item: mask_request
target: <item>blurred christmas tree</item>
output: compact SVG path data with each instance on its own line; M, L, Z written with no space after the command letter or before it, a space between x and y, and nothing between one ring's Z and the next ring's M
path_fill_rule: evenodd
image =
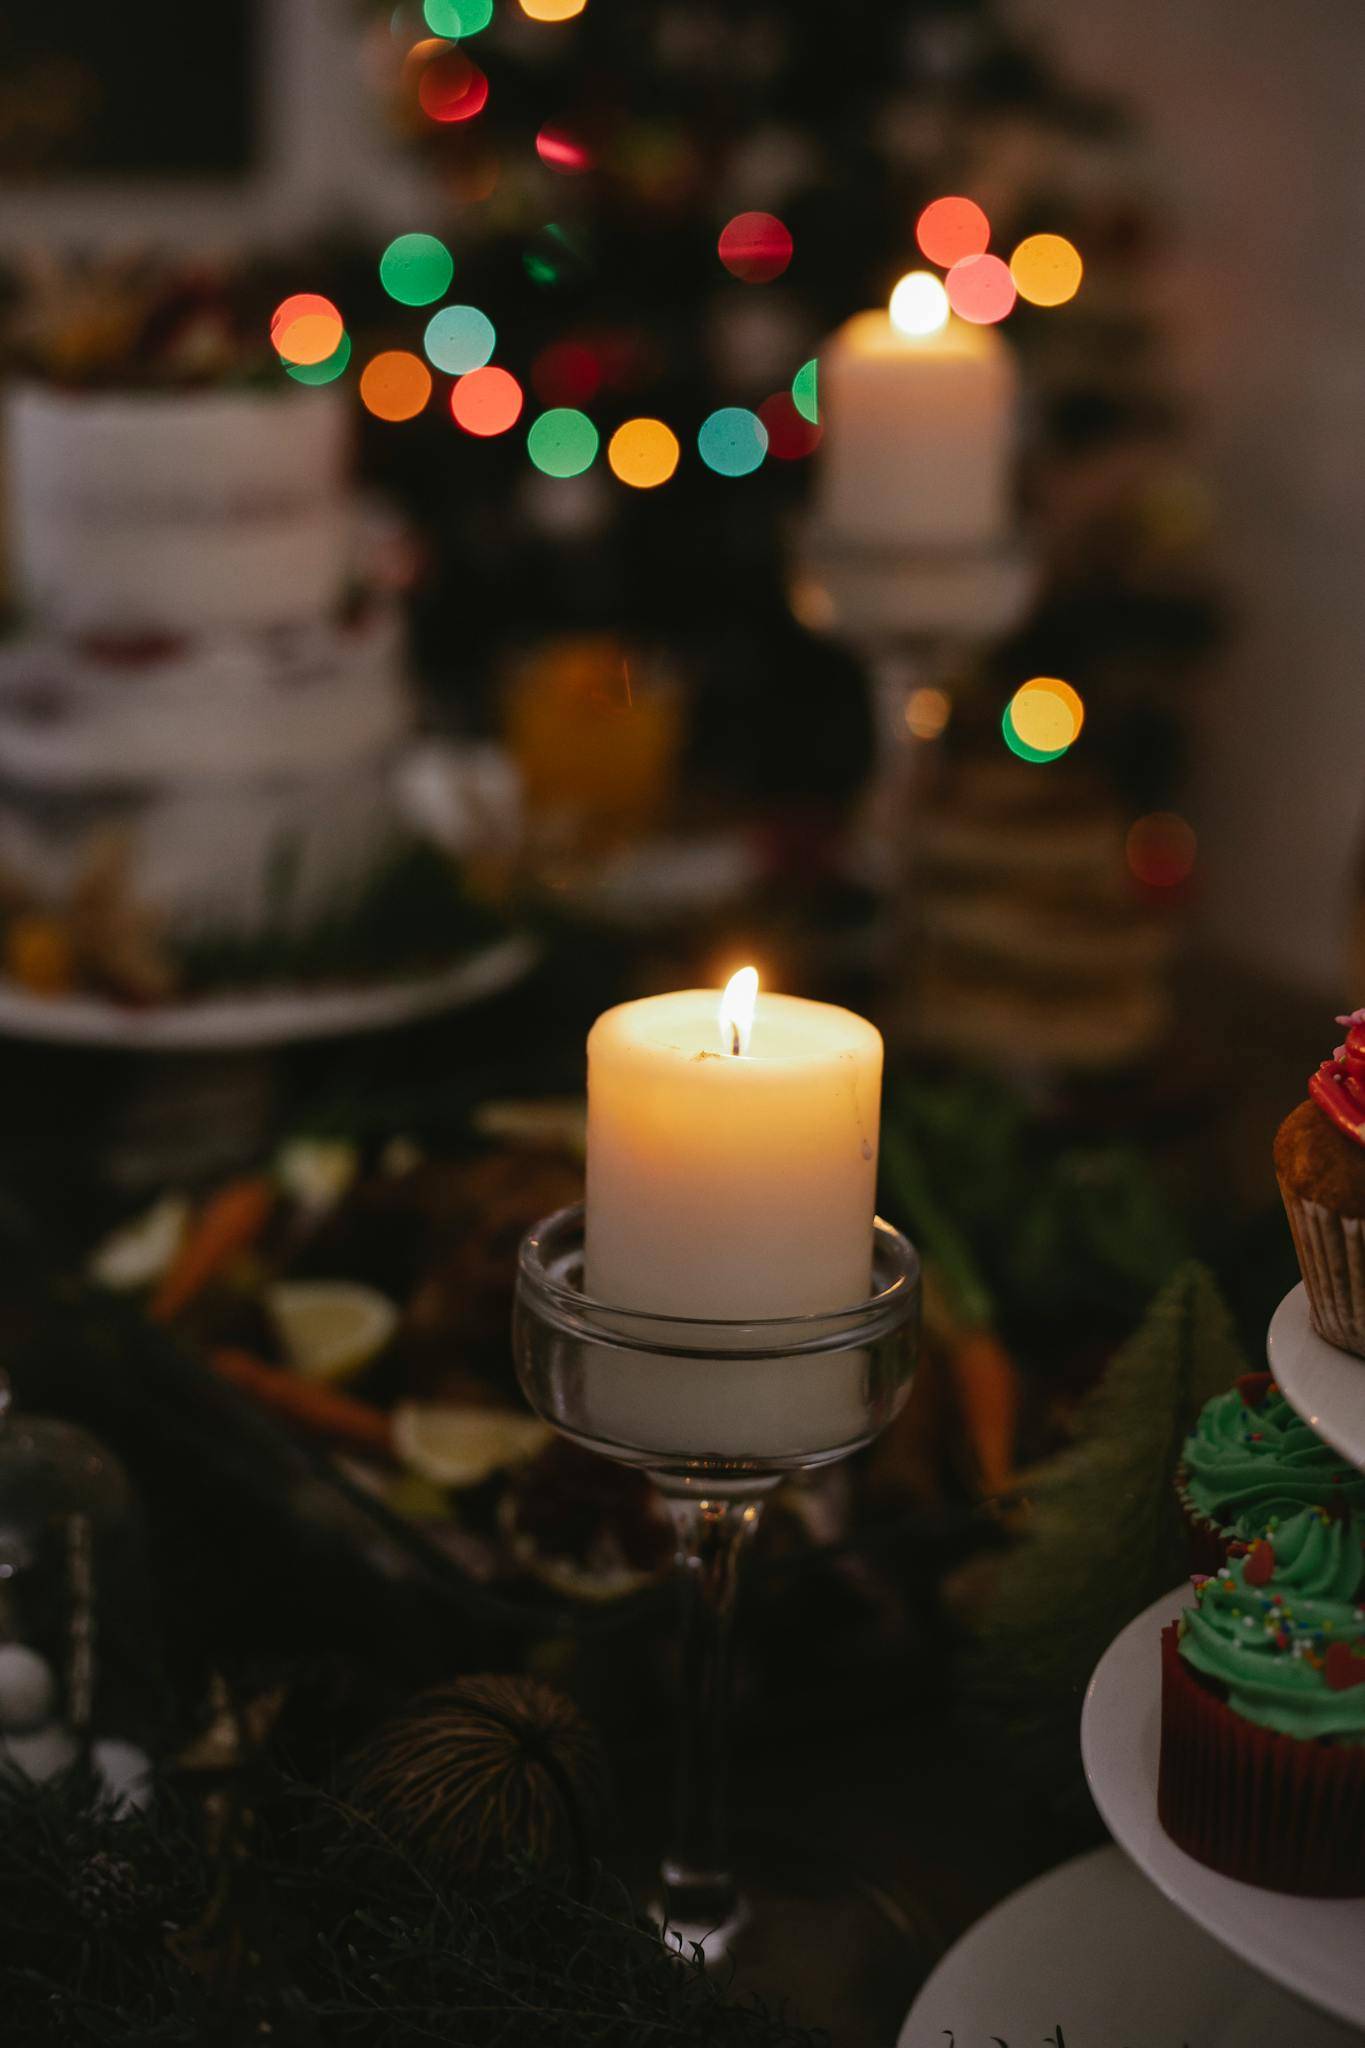
M1162 336L1148 309L1161 238L1134 137L1119 108L1074 91L988 0L855 0L837 11L809 0L636 0L628 9L590 0L406 0L375 13L366 47L388 117L426 161L433 185L430 217L457 257L450 296L485 311L496 329L496 358L522 386L526 406L513 432L452 434L443 377L420 424L370 429L375 468L405 481L429 521L438 555L423 612L423 644L436 680L487 676L511 637L606 625L668 648L704 685L701 766L726 785L828 797L851 789L866 759L866 719L843 658L790 619L782 582L784 524L804 494L819 429L795 376L834 326L859 307L884 304L897 276L920 261L913 232L922 207L943 193L968 193L987 211L997 251L1041 230L1065 235L1083 255L1085 283L1072 303L1051 311L1021 302L1007 323L1032 395L1023 473L1027 515L1048 565L1034 616L994 661L980 716L998 749L1000 709L1019 680L1041 671L1070 678L1088 705L1086 751L1134 811L1168 804L1179 781L1189 673L1209 647L1215 620L1199 556L1208 510L1182 454L1180 421L1165 384ZM604 460L614 430L639 415L667 422L681 444L676 469L661 489L630 489ZM767 458L749 474L719 473L698 450L699 426L719 407L753 408L768 428ZM578 457L527 447L527 425L552 407L587 415L603 450L581 475L546 474ZM775 216L791 239L762 240L727 267L718 242L728 222L754 211ZM428 312L372 302L386 344L420 351Z

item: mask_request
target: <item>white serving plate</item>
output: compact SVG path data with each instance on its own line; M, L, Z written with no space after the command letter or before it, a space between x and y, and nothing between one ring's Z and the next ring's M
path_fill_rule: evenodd
M1334 1449L1357 1465L1365 1468L1365 1361L1325 1341L1311 1325L1305 1288L1302 1283L1285 1297L1272 1319L1268 1333L1267 1356L1272 1375L1294 1408Z
M1157 1601L1120 1633L1101 1660L1086 1692L1081 1721L1082 1758L1089 1786L1099 1812L1118 1844L1174 1906L1256 1971L1357 2029L1365 2027L1365 1900L1315 1900L1251 1886L1213 1872L1178 1848L1161 1827L1156 1808L1160 1719L1160 1633L1192 1597L1183 1585ZM1297 2048L1298 2035L1283 2035L1284 2048ZM1192 2035L1189 2048L1203 2048Z
M938 1965L916 2000L899 2037L898 2048L984 2048L1003 2041L1011 2048L1041 2048L1063 2037L1068 2048L1289 2048L1358 2048L1360 2033L1312 2010L1244 1965L1163 1898L1121 1851L1112 1845L1081 1855L1014 1893L968 1931Z
M538 949L530 937L512 935L426 975L355 987L295 987L134 1010L94 996L38 997L6 981L0 981L0 1034L51 1043L133 1051L229 1051L266 1048L301 1041L385 1029L481 1001L518 982L534 966Z

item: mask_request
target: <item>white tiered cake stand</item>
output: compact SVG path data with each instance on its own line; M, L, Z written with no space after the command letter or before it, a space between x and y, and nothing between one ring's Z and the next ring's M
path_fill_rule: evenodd
M1156 1807L1160 1720L1159 1632L1189 1601L1182 1586L1157 1602L1123 1631L1102 1658L1086 1694L1081 1729L1083 1762L1094 1801L1116 1841L1173 1905L1257 1971L1357 2029L1365 2029L1365 1899L1316 1900L1250 1886L1212 1871L1175 1846L1158 1822ZM1271 1322L1267 1349L1272 1372L1291 1405L1341 1454L1365 1466L1365 1363L1327 1344L1312 1330L1302 1285L1288 1295Z
M1077 1859L1015 1894L970 1930L935 1970L906 2021L899 2048L928 2048L954 2032L959 2046L995 2038L1043 2039L1061 2022L1069 2040L1110 2042L1117 2023L1134 2042L1188 2041L1192 2048L1331 2048L1365 2040L1365 1899L1317 1900L1267 1890L1224 1877L1191 1858L1167 1836L1156 1815L1160 1725L1160 1633L1191 1597L1183 1584L1157 1601L1120 1633L1099 1663L1086 1693L1081 1720L1082 1758L1092 1797L1128 1864L1107 1849ZM1340 1454L1365 1467L1365 1362L1326 1344L1312 1329L1301 1285L1281 1305L1270 1325L1267 1356L1277 1382L1294 1407Z

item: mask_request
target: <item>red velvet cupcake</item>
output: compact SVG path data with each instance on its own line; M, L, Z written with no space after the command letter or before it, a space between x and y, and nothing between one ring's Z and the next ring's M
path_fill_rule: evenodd
M1337 1020L1348 1028L1346 1040L1309 1080L1309 1097L1279 1126L1274 1149L1275 1166L1307 1293L1313 1325L1329 1343L1365 1357L1365 1009Z

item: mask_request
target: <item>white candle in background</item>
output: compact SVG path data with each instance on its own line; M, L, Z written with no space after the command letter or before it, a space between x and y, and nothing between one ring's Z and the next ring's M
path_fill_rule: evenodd
M943 286L932 273L919 272L900 280L888 309L857 313L829 338L819 355L818 400L824 433L818 457L817 521L829 538L866 546L926 550L990 546L1011 529L1018 380L1012 347L993 326L972 324L951 315Z
M796 1316L849 1306L867 1297L870 1280L882 1064L882 1037L871 1024L842 1008L756 990L751 969L725 992L695 989L624 1004L599 1017L589 1037L585 1287L596 1300L664 1315L725 1319Z

